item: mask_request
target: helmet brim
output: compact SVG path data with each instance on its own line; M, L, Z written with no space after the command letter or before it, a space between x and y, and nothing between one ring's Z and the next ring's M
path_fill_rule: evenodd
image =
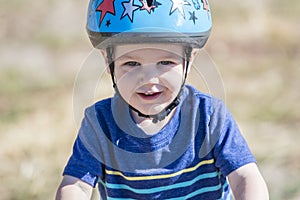
M207 32L199 34L193 33L186 33L186 34L174 32L165 31L157 32L142 32L144 31L137 32L133 32L111 33L104 33L94 32L87 29L88 34L92 44L95 48L104 49L108 47L112 47L117 45L128 44L132 44L155 43L164 43L179 44L185 46L189 46L193 48L202 48L207 41L211 30L208 30Z

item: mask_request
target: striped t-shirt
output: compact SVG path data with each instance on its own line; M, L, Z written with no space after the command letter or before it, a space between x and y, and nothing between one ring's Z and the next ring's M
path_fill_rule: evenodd
M181 95L181 102L178 106L172 118L164 128L156 134L151 136L147 135L136 125L131 116L128 105L117 95L112 98L101 101L86 109L83 121L73 148L73 153L64 171L64 175L70 175L78 178L95 187L97 184L102 199L120 200L127 199L231 199L231 190L226 176L235 170L244 165L255 161L232 116L222 102L208 95L203 94L191 86L186 86Z

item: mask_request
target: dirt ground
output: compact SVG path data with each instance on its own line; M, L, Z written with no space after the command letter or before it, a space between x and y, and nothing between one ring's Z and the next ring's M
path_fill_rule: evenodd
M94 73L85 69L94 53L85 32L85 18L88 1L70 0L60 1L56 0L40 1L36 0L20 1L5 1L1 0L0 12L0 95L0 200L53 199L58 185L61 180L61 173L72 150L72 146L83 111L82 109L97 99L98 89L107 95L111 93L111 84L107 77L103 77L101 86L97 87L90 78ZM222 83L221 95L234 116L257 159L259 167L268 185L272 200L293 200L300 199L300 126L299 101L300 69L299 65L300 51L299 2L295 0L287 2L276 0L249 1L251 0L237 1L230 0L221 2L211 1L211 7L214 26L205 51L213 63L218 76L218 81ZM190 79L192 83L198 81Z

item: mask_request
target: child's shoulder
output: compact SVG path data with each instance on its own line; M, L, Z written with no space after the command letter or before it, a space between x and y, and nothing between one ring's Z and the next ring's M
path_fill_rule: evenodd
M110 97L108 98L106 98L96 102L93 106L98 107L111 105L111 99L113 98Z
M97 112L100 110L107 111L110 109L111 109L111 98L105 98L107 99L103 99L96 102L88 107L87 107L85 112L87 113L91 113L92 111L92 113Z
M226 107L225 103L220 99L210 94L207 94L200 91L193 86L189 85L186 85L185 89L186 91L186 100L191 103L193 107L196 107L205 112L206 114L211 115L214 113L226 113L227 108Z
M191 85L186 85L185 87L187 92L186 93L187 95L185 96L190 96L187 98L193 98L199 101L199 105L200 104L210 107L223 106L225 106L224 101L212 95L213 94L204 93L198 90L198 89Z
M211 94L202 92L195 87L191 85L186 84L185 87L188 90L188 94L195 96L198 98L207 99L205 100L214 101L223 101L219 99Z

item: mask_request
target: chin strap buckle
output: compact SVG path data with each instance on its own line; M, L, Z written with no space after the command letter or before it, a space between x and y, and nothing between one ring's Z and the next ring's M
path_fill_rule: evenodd
M180 101L179 97L176 97L171 104L164 109L162 111L157 114L153 115L146 115L142 113L133 107L131 105L130 108L138 114L138 116L146 118L152 118L152 122L154 123L158 123L156 122L161 121L165 119L165 117L167 117L175 107L179 105Z

